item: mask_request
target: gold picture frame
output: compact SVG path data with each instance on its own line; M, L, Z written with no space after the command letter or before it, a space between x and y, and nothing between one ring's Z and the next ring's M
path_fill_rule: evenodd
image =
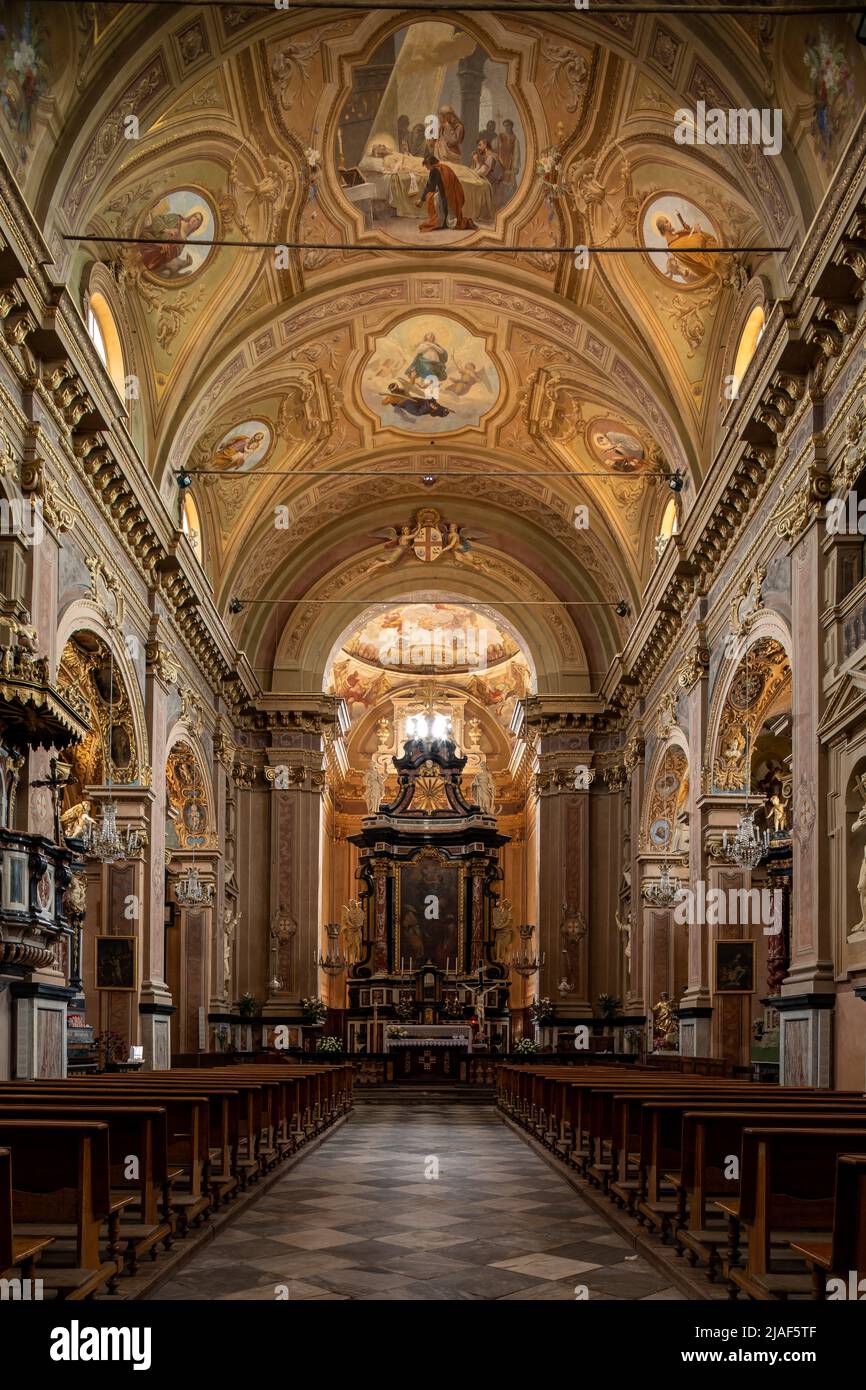
M741 995L753 993L755 988L755 943L751 940L717 938L714 942L714 974L713 985L714 993L725 995Z

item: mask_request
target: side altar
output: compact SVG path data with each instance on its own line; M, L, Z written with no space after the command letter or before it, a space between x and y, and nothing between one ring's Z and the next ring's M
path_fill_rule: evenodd
M453 1025L448 1052L483 1047L505 1052L510 1044L507 967L495 958L493 916L502 875L498 851L509 839L497 831L494 814L466 798L461 785L466 761L449 736L434 737L437 721L418 716L414 735L405 742L402 756L392 759L399 780L396 798L363 819L361 832L349 838L359 849L358 877L364 922L349 969L349 1051L377 1053L404 1045L404 1054L436 1051L435 1038ZM419 1047L415 1040L427 1037L428 1047Z

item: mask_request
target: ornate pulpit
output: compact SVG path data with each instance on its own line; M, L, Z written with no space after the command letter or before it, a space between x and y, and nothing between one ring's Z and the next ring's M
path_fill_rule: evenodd
M363 819L361 832L350 839L359 847L358 876L365 916L362 944L348 980L350 1038L359 1050L382 1052L388 1031L401 1022L434 1027L473 1019L473 991L483 979L486 1038L501 1048L508 1042L507 967L494 959L493 909L498 897L494 887L502 879L498 850L508 839L497 831L494 815L466 799L461 784L466 761L448 736L434 737L435 720L419 715L415 735L405 743L402 756L392 759L398 778L397 797ZM436 984L422 987L426 976Z

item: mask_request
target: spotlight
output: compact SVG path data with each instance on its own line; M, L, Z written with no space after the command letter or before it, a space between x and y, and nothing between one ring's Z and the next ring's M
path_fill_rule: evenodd
M180 490L185 490L192 486L192 477L186 470L181 470L176 473L176 481Z
M240 613L243 609L243 602L239 597L235 596L229 601L228 608L229 613L234 614Z
M432 486L436 481L436 477L433 475L422 475L422 479L421 479L425 486Z
M681 471L677 470L669 477L668 484L671 491L678 493L682 491L684 484L684 480Z
M625 600L620 600L617 604L615 609L616 615L622 618L628 617L630 614L630 608L628 604Z

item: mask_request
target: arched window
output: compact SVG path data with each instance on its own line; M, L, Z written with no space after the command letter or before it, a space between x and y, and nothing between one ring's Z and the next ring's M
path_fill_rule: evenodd
M195 502L188 493L183 497L182 510L182 531L187 538L199 562L203 564L203 554L201 538L201 526L198 512Z
M677 503L675 498L671 498L668 502L664 511L659 532L655 539L656 561L660 560L667 546L670 539L678 531L678 522Z
M96 290L88 296L86 310L86 326L93 343L121 398L125 400L125 370L123 353L119 334L113 314L105 296Z
M733 373L735 391L738 393L740 384L753 357L765 329L765 312L763 306L759 304L753 307L749 314L741 334L735 359Z

